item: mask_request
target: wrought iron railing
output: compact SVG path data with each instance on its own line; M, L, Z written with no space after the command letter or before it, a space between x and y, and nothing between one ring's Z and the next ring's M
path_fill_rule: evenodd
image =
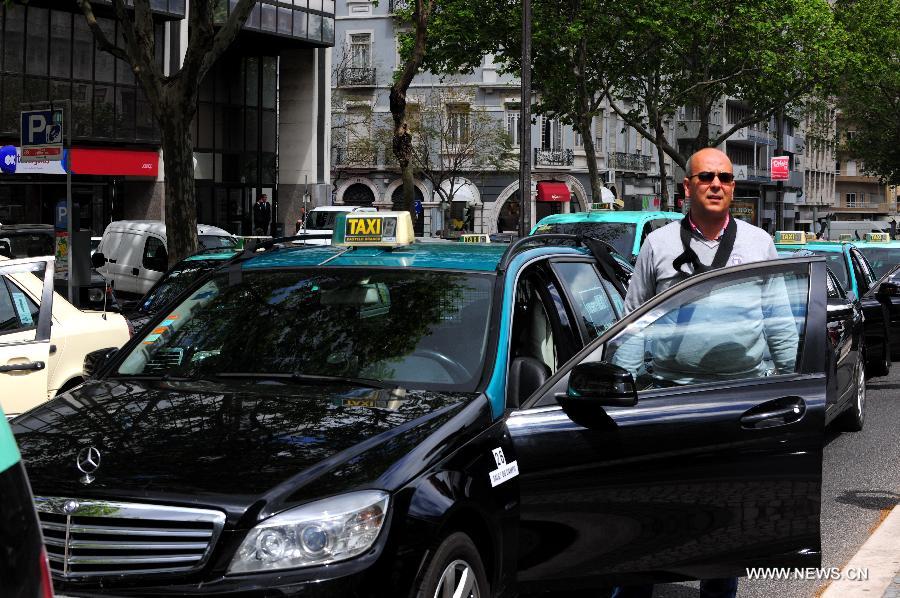
M371 86L375 84L376 76L376 69L373 67L343 67L339 73L339 84L343 86Z
M609 167L618 170L645 172L650 170L650 157L639 154L619 152L609 152L608 157Z
M570 149L546 149L534 148L534 161L535 165L548 166L572 166L574 162L574 152Z

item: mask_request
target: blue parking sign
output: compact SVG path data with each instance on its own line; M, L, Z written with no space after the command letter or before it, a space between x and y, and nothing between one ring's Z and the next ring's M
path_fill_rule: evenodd
M40 110L22 111L20 123L21 141L21 154L20 161L24 162L45 161L57 161L62 159L63 137L63 109L53 109L51 110Z

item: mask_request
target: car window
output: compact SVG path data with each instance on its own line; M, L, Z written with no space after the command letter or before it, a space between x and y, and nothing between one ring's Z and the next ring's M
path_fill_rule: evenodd
M148 292L138 310L145 313L153 313L162 308L206 273L224 264L224 260L192 260L182 262L164 275L162 279Z
M846 295L829 268L827 271L826 282L827 294L828 298L836 298L845 299Z
M567 288L574 314L579 326L586 337L587 341L593 340L614 324L618 318L615 310L599 275L592 264L580 262L560 262L553 266L563 285Z
M539 225L535 231L535 234L557 233L590 236L609 243L619 254L629 257L633 255L633 245L636 233L636 225L632 223L600 222L572 222L568 223L547 223Z
M607 344L605 360L621 366L632 372L639 389L648 389L759 377L796 372L805 328L809 278L804 266L789 272L749 277L745 275L724 281L718 278L697 285L679 294L631 325Z
M336 211L319 211L313 210L307 217L306 228L314 230L333 230L336 218L340 212Z
M0 335L12 333L35 328L37 324L39 313L39 307L13 282L4 276L0 278Z
M850 289L847 263L844 254L839 252L834 252L812 251L814 255L825 257L827 266L833 273L844 289Z
M858 250L865 256L872 268L876 277L879 278L889 271L896 265L900 263L900 247L893 246L887 246L883 247L863 247Z
M350 377L380 380L403 388L473 392L482 376L490 321L490 300L494 279L493 275L399 269L385 270L342 267L311 269L242 271L239 282L220 272L183 301L127 355L118 371L120 375L180 376L253 375Z
M168 269L168 260L166 248L162 241L155 237L149 236L145 243L142 262L143 267L149 270L164 272Z
M864 294L877 280L875 274L867 260L862 254L855 250L850 251L851 258L860 287L860 294Z
M229 236L213 235L200 235L198 239L201 246L206 249L229 248L234 248L238 244L235 238Z
M53 255L56 253L55 238L51 230L47 233L37 232L24 232L4 231L0 236L0 241L8 251L3 254L13 259Z

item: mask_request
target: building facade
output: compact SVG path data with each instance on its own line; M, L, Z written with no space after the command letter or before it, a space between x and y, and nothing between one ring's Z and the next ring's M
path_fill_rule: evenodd
M834 167L835 173L835 199L833 209L833 219L840 221L889 221L896 218L898 209L896 188L885 185L876 177L867 174L863 163L845 149L846 142L852 139L855 133L855 126L838 113L836 121L838 150Z
M334 0L260 0L232 47L203 80L193 129L197 208L199 222L217 225L237 234L252 234L251 204L259 194L266 193L274 203L277 224L292 231L303 195L326 197L329 181L327 128L330 80L329 56L334 37ZM69 165L73 175L73 196L79 227L100 235L108 222L118 219L164 219L164 186L159 127L128 64L99 49L76 4L34 1L25 4L11 2L1 9L3 54L0 60L0 145L19 145L19 110L71 104ZM0 223L55 223L59 202L65 200L65 171L61 164L51 163L17 164L16 172L0 174ZM157 60L167 75L179 68L186 48L188 20L186 0L152 0L151 5L155 23ZM95 12L109 39L123 40L108 2L95 2ZM219 19L226 18L228 7L223 5Z

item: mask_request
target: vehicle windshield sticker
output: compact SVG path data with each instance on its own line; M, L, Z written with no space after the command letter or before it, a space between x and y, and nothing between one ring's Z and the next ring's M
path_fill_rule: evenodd
M31 326L34 324L30 309L26 298L22 293L13 291L12 294L13 300L21 323L25 326Z
M493 455L497 468L489 473L491 484L494 487L505 482L519 474L517 460L507 464L502 448L497 448L492 450Z

